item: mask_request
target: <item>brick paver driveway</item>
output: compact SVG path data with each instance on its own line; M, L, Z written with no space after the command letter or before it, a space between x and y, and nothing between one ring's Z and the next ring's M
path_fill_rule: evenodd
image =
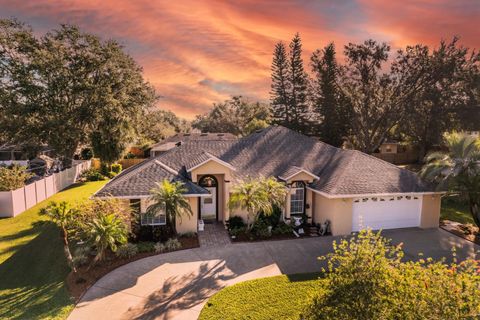
M199 248L163 254L139 260L119 268L108 274L97 282L86 294L70 315L69 319L196 319L207 299L225 286L250 279L276 275L319 271L321 267L317 257L331 251L331 243L336 237L322 237L305 239L251 243L232 244L216 247ZM398 229L383 232L396 243L403 242L407 258L414 259L421 252L426 257L430 256L434 258L451 257L451 247L456 245L458 258L463 259L468 256L474 256L480 247L446 232L442 230Z

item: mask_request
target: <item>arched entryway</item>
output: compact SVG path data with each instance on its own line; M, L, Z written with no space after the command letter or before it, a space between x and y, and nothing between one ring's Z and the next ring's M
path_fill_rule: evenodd
M206 189L210 192L211 196L207 197L200 197L200 206L199 219L206 221L213 221L217 220L218 216L218 182L215 176L211 175L205 175L200 178L199 183L200 186Z

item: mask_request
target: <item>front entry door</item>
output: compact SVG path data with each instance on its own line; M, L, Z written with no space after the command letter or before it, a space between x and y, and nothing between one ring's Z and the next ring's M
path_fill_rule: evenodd
M216 191L216 187L205 187L205 189L206 189L210 192L211 196L207 197L201 197L201 219L204 220L216 220L216 202L217 204L216 197L217 193Z

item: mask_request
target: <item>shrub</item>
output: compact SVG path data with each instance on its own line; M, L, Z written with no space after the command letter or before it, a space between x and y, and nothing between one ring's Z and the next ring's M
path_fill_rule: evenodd
M167 240L165 244L165 247L167 251L173 251L178 250L181 248L181 244L179 240L175 238L171 238Z
M117 176L118 173L114 172L115 171L110 171L110 173L109 171L107 175L108 177L108 178L112 179L116 176Z
M253 229L252 230L255 235L260 238L266 238L271 237L270 226L266 222L262 220L258 220L253 227Z
M403 254L400 246L394 247L378 233L370 231L362 231L356 237L333 244L334 252L328 256L328 272L323 286L304 311L303 319L445 319L476 319L480 313L480 305L476 296L480 289L479 261L469 260L459 264L454 263L435 262L431 259L421 259L416 262L402 262Z
M119 174L122 170L122 165L117 163L116 164L112 164L111 167L111 171L117 173L115 174Z
M26 167L17 165L13 165L8 167L0 166L0 191L8 191L17 189L22 187L25 185L25 181L34 176L32 174L26 171Z
M88 181L102 181L106 179L107 178L96 169L94 168L90 168L82 173L81 177L85 180Z
M155 253L162 253L166 251L166 246L160 242L156 242L158 243L155 243L154 249Z
M126 243L126 244L119 246L116 253L116 256L120 258L131 258L138 254L139 251L137 245L130 243Z
M155 243L153 242L141 242L137 243L138 252L140 253L153 252L155 251Z
M91 148L85 148L81 150L81 159L85 160L89 160L93 158L93 152Z
M274 204L272 211L272 213L268 215L263 214L265 213L260 213L258 217L258 220L264 221L267 225L274 227L273 228L277 227L280 222L280 217L281 219L282 213L281 208L275 205Z
M293 227L289 224L286 223L282 221L277 226L277 227L272 230L272 234L279 235L291 234L293 229Z
M247 233L246 232L246 226L242 226L244 227L239 227L231 229L230 228L230 232L229 230L231 236L235 236L236 237L240 235L241 234Z
M136 157L134 153L130 152L128 152L124 157L124 159L134 159Z
M245 226L245 224L242 217L240 216L232 216L228 221L228 226L229 230L230 230L243 227Z
M88 261L88 257L91 251L91 248L87 246L83 246L75 249L73 256L73 264L77 267L81 266L86 265Z

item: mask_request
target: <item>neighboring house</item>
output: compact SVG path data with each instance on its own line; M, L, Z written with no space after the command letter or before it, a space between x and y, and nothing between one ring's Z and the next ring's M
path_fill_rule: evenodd
M379 148L379 153L384 154L388 153L389 154L394 154L398 153L399 149L399 143L395 141L386 141L382 143Z
M139 204L141 214L147 210L149 194L156 182L166 179L183 182L187 189L186 195L195 214L192 218L177 222L178 232L197 231L198 219L226 222L233 215L247 216L244 210L230 211L227 205L233 185L249 177L273 176L287 184L289 192L283 213L284 220L289 220L292 216L305 214L311 222L320 223L330 219L332 234L345 235L363 228L384 229L410 227L430 228L438 226L439 221L441 193L435 191L417 177L414 173L358 151L336 148L280 126L273 126L239 139L218 139L185 141L163 153L123 172L96 193L97 198L111 196L129 200L131 204ZM141 224L165 224L165 218L161 216L153 220L142 214Z
M230 133L178 133L159 142L152 146L150 150L150 156L155 157L160 155L165 152L186 142L195 141L207 141L211 140L216 141L225 141L236 140L237 138L236 136Z
M8 165L15 164L25 166L27 166L30 158L37 156L45 156L54 157L54 151L52 147L41 145L43 146L30 146L26 147L21 145L0 144L0 165ZM28 149L31 152L27 152Z

